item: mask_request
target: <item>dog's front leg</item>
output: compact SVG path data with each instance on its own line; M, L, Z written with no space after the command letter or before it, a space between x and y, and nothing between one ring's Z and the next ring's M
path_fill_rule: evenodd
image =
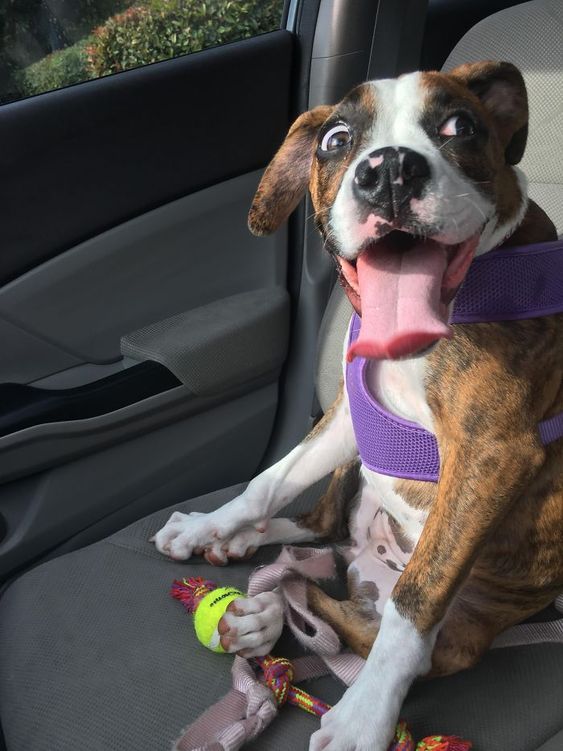
M536 433L510 435L505 438L489 436L477 445L458 440L445 455L436 500L411 559L399 579L385 608L379 633L360 676L336 706L323 717L320 729L312 737L309 751L385 751L391 741L402 703L413 680L430 671L433 648L441 623L456 592L469 573L482 545L541 466L545 455Z
M269 528L269 520L304 490L342 464L349 462L357 454L357 450L347 398L342 387L335 403L309 435L285 457L252 480L243 493L214 512L186 514L175 512L164 527L155 535L154 541L159 551L176 559L187 559L194 553L205 553L210 562L223 563L227 562L229 544L240 558L245 552L238 543L242 540L246 549L251 549L267 543L304 541L310 533L289 520L274 520Z

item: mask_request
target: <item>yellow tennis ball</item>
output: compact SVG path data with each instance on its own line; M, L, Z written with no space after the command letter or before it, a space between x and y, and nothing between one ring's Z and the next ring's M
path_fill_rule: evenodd
M211 591L200 600L194 615L194 626L197 637L201 644L216 653L225 653L220 643L220 636L218 632L218 624L230 603L237 598L246 597L244 593L233 587L220 587Z

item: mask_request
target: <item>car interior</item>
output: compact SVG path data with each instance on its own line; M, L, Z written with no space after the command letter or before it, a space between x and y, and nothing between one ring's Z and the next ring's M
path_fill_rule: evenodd
M148 540L175 511L211 511L236 496L249 480L295 446L333 402L340 377L342 342L351 311L315 228L308 199L302 202L286 227L267 238L252 237L245 221L259 178L298 113L322 103L334 103L359 82L420 69L445 69L480 59L508 60L521 67L528 87L531 113L529 140L522 166L530 181L530 194L563 232L563 2L553 0L286 0L278 30L0 104L1 255L0 259L0 637L0 751L152 751L171 747L179 732L230 688L231 657L209 653L198 644L186 615L168 593L173 579L197 575L244 589L253 568L276 558L276 547L263 548L252 559L215 570L200 557L177 563L160 555ZM475 751L561 751L563 747L563 644L547 643L492 649L477 667L446 678L416 682L401 712L418 737L439 731L471 739ZM289 707L250 748L266 751L305 750L319 720ZM333 678L319 678L306 688L332 704L344 690ZM306 491L289 509L292 515L311 507L329 478ZM294 657L298 646L284 634L279 654ZM555 618L552 607L535 619Z

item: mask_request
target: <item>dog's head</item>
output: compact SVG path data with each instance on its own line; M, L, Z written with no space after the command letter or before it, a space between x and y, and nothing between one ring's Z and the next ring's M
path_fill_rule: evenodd
M318 228L338 264L341 280L353 305L362 318L361 334L348 354L377 358L398 358L417 354L452 332L448 324L450 307L475 254L487 251L502 242L522 220L527 202L522 176L514 168L523 155L527 134L528 112L525 84L519 70L509 63L485 62L460 66L448 74L432 72L407 74L397 79L368 82L357 87L336 106L320 106L299 116L264 175L249 213L249 228L257 236L273 232L291 213L309 186Z

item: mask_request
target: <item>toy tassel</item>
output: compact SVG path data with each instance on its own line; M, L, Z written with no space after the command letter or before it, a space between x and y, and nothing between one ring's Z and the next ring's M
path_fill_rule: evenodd
M177 580L174 581L170 593L174 598L179 600L184 606L187 612L194 613L201 600L207 594L217 588L214 582L198 577L190 577L189 579Z
M253 662L261 669L263 682L272 692L279 708L287 703L298 707L311 714L320 717L332 708L329 705L292 684L294 673L292 663L284 658L276 658L269 655L261 658L253 658ZM397 726L395 736L388 751L470 751L472 744L457 737L436 735L424 738L416 745L405 721L400 721ZM218 587L216 584L199 576L181 580L174 580L170 594L182 603L188 613L194 613L203 597Z
M420 741L416 747L416 751L469 751L472 747L471 743L455 736L430 736Z

